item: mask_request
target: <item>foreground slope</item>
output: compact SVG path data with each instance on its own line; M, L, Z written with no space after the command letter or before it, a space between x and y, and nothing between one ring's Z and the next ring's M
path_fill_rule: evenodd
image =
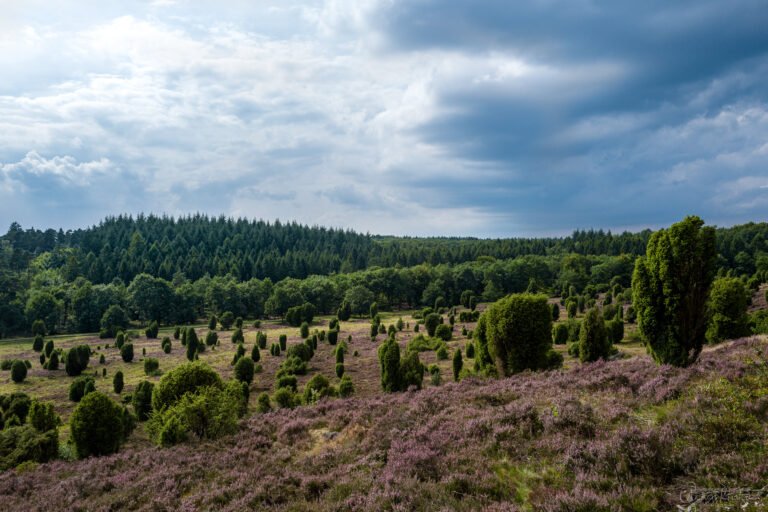
M108 457L72 462L61 461L0 474L0 502L5 510L191 510L477 510L665 510L681 503L681 492L689 488L760 488L767 480L768 370L765 338L745 338L708 351L690 368L658 367L646 356L490 381L471 379L417 392L325 402L315 406L255 415L245 422L237 435L213 442L181 445L170 449L136 449Z

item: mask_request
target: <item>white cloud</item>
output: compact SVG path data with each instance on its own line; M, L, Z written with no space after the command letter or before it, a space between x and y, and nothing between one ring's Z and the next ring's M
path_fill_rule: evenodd
M88 186L92 177L96 175L107 174L116 170L108 158L102 158L98 160L85 162L79 162L71 156L55 156L51 158L46 158L34 151L30 151L20 161L13 163L0 163L0 174L2 175L5 188L10 189L14 183L23 186L24 179L28 176L42 177L47 176L53 177L63 184L82 187Z

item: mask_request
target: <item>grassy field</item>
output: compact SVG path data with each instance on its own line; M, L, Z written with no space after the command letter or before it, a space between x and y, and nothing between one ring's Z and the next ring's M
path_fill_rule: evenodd
M147 339L142 332L130 341L134 344L134 359L130 364L123 361L113 339L99 339L96 334L86 334L45 337L53 340L56 348L68 349L81 344L89 345L93 351L88 368L83 374L94 376L97 389L120 401L129 396L142 380L158 382L162 374L187 361L184 348L179 340L173 340L173 326L160 329L157 339ZM68 438L68 419L76 404L68 400L68 390L73 378L66 375L63 363L58 371L50 371L42 368L39 361L39 353L32 351L32 338L0 340L0 359L27 359L33 364L25 381L18 384L12 382L9 371L0 372L0 394L22 391L34 398L53 402L64 423L61 429L62 442ZM370 319L354 319L341 323L339 341L348 339L349 352L345 357L345 371L354 383L356 396L365 398L381 394L377 348L385 336L380 334L373 343L370 338ZM285 353L275 357L270 355L268 347L284 333L288 338L288 346L302 342L298 328L290 327L276 321L262 321L259 329L253 328L253 321L246 321L243 328L247 356L255 344L257 331L267 333L267 349L261 351L261 372L255 375L251 389L250 404L254 406L259 393L274 391L275 375L281 362L285 360ZM218 330L219 344L200 354L199 358L216 369L225 380L233 377L233 368L231 364L236 347L231 341L233 330ZM299 376L299 389L316 373L322 373L334 384L338 382L335 372L335 348L326 342L319 342L318 349L309 364L307 375ZM397 337L402 349L417 333L412 332L415 322L410 312L380 313L384 326L395 323L399 317L408 325ZM439 361L434 351L420 352L421 361L426 365L436 364L440 367L443 382L452 379L452 363L450 359ZM451 356L456 348L464 350L469 339L460 334L464 325L470 331L475 328L475 323L456 323L452 340L448 342ZM160 364L160 374L148 376L144 374L143 361L147 357L157 358ZM645 350L639 342L619 344L618 348L623 355L643 354ZM112 378L117 371L124 372L125 387L120 396L113 392ZM140 426L132 436L128 444L141 445L149 442ZM311 330L327 330L331 317L318 317L311 326ZM568 355L566 346L555 346L556 350L564 355L564 367L568 368L579 362ZM172 340L172 352L166 355L161 348L161 339L168 335ZM208 330L206 323L194 326L202 343ZM635 326L627 323L625 339L631 339ZM465 357L464 368L472 368L473 362ZM424 380L424 387L432 386L427 375ZM98 363L102 354L106 357L104 364Z

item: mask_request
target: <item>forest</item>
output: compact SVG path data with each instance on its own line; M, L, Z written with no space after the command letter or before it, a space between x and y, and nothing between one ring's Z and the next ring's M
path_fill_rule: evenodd
M311 302L319 313L335 312L345 297L364 313L372 301L386 308L409 308L434 304L438 297L454 305L465 291L489 302L508 294L527 290L559 293L573 286L580 292L590 284L599 293L617 284L628 288L636 256L643 254L651 232L613 234L602 230L575 231L570 237L531 239L412 238L381 237L291 223L255 221L198 215L178 218L139 215L108 218L92 228L69 231L23 229L14 222L0 242L0 336L28 333L34 320L43 319L51 332L97 332L101 318L110 305L119 305L134 320L187 324L210 313L219 314L227 310L244 317L282 317L289 308ZM724 274L760 278L768 269L768 223L753 223L717 230L718 268Z

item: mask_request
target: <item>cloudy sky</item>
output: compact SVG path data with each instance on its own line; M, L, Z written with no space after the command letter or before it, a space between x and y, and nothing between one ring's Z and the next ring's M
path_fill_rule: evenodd
M122 2L103 0L0 0L0 231L16 220L24 226L73 228L90 225L109 214L147 212L179 214L194 212L283 219L390 234L501 236L565 234L576 228L636 229L666 225L691 212L718 226L768 218L768 5L765 0L600 1L596 0L250 0Z

